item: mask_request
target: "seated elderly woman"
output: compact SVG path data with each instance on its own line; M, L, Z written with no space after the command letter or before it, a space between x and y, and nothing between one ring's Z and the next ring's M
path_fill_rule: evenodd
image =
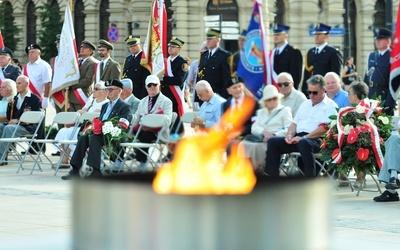
M88 112L100 112L102 105L108 102L106 89L105 85L106 84L102 81L96 84L92 95L90 96L88 101L82 109L77 111L77 112L81 114ZM59 130L54 140L69 140L75 138L76 140L79 130L74 127L64 127ZM72 155L75 149L75 145L70 145L67 151L69 155ZM63 161L62 159L62 164L68 164L69 156L64 156ZM72 134L74 131L74 135Z
M244 153L245 157L250 158L254 169L256 169L265 164L268 139L275 136L285 136L288 128L292 122L292 116L291 109L280 104L280 99L283 95L279 93L275 86L267 85L263 91L263 96L260 100L260 104L263 108L258 110L256 118L251 128L251 135L245 137L245 138L239 145L240 151Z

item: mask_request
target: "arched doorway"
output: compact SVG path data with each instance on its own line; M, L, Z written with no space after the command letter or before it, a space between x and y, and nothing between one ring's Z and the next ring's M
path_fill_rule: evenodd
M36 28L37 24L36 22L37 18L36 14L36 10L34 2L32 0L28 2L27 8L26 27L26 40L27 44L37 43L36 42Z
M84 5L82 0L78 0L75 2L74 11L74 26L76 42L78 50L79 52L79 48L81 43L85 38L85 22Z
M236 0L209 0L207 6L207 16L216 15L220 15L220 20L219 25L212 26L217 29L222 29L222 38L221 47L222 47L229 51L234 52L238 49L237 38L240 31L238 20L238 6ZM237 23L237 27L234 27L236 23ZM248 27L240 27L246 29Z
M276 9L274 20L275 23L284 24L286 24L285 15L286 8L283 0L277 0L275 3L275 11Z
M109 20L110 14L107 10L109 9L109 0L102 0L100 5L99 8L99 14L100 12L99 21L99 38L107 40L107 31L109 27Z

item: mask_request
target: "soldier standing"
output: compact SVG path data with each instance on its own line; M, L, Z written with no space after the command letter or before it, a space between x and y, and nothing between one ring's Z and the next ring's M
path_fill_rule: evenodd
M232 77L236 77L237 75L237 69L239 62L240 58L240 54L243 49L244 49L245 41L246 36L247 32L246 30L243 30L240 35L238 39L238 51L235 52L230 58L230 62L229 62L231 69L231 75Z

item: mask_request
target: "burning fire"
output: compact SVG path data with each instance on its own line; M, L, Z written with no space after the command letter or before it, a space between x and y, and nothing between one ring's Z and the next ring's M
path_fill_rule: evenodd
M172 193L179 194L197 194L201 195L214 194L218 195L223 194L247 194L251 192L256 182L256 178L249 160L242 157L238 154L237 146L233 147L231 153L226 162L224 161L223 156L229 141L233 137L240 131L247 115L251 114L254 106L254 101L246 98L240 111L236 111L232 112L228 110L221 119L220 124L210 129L206 134L196 135L182 139L177 146L174 158L172 162L162 165L159 170L153 183L153 187L156 192L162 194Z

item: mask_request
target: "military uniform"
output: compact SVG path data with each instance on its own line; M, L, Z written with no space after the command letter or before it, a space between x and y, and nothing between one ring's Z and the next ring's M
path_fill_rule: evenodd
M136 56L132 54L125 58L122 76L122 78L130 78L133 83L133 93L139 100L147 96L147 92L145 88L145 80L150 73L148 69L140 64L141 59L143 51L140 51ZM140 43L140 36L129 36L125 41L128 46L136 45Z
M218 47L214 53L209 57L210 51L206 51L201 55L198 70L197 81L204 80L209 82L214 92L225 98L225 99L229 97L226 88L226 84L230 78L230 70L228 62L231 53L219 47ZM211 28L207 33L207 38L219 38L220 32Z
M391 66L390 59L391 49L389 48L381 55L378 50L373 52L368 56L368 61L367 70L364 77L364 81L369 87L369 92L368 97L372 98L373 96L380 97L382 101L385 101L384 106L385 107L384 111L388 114L393 115L393 110L396 106L396 102L391 95L389 90L389 86L390 66ZM375 39L384 38L390 38L392 34L390 30L379 28L374 31L375 35Z
M312 48L308 51L306 55L305 68L303 77L302 92L308 97L307 89L307 85L306 81L313 75L319 74L323 76L329 72L334 72L341 76L341 71L343 62L343 58L339 50L332 47L327 44L322 50L317 53L316 51L316 47ZM321 33L329 33L331 27L323 24L319 24L314 30Z
M240 53L243 48L241 48L241 40L244 44L244 42L247 32L246 30L243 30L240 35L239 38L238 45L239 43L239 50L238 50L230 57L229 62L231 73L231 77L236 77L237 75L237 70L239 63L240 57Z

